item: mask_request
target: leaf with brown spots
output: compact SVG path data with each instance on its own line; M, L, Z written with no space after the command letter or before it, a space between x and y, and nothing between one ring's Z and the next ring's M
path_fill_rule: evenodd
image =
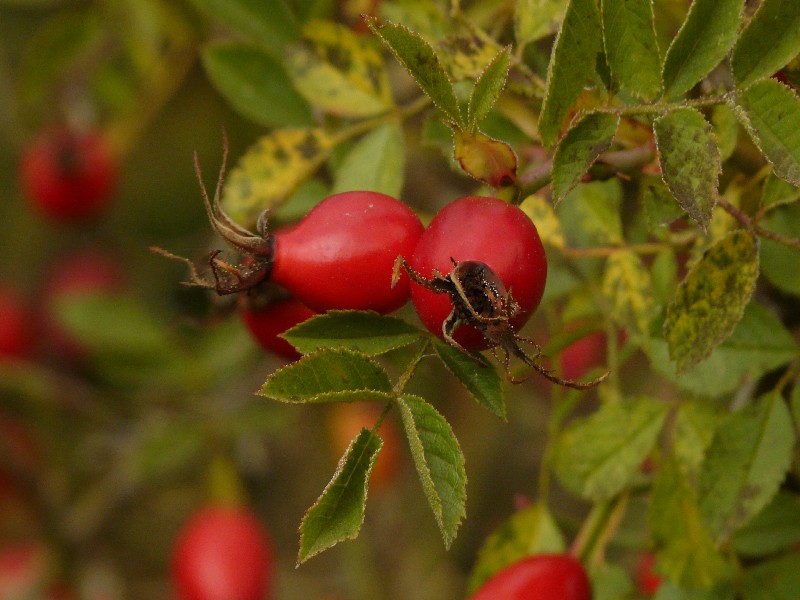
M315 20L304 27L305 42L290 49L287 60L288 70L298 91L314 106L332 114L347 117L368 117L385 112L394 106L387 74L381 55L374 46L345 26L326 21Z
M743 315L744 308L752 295L759 272L758 241L751 233L741 230L730 234L709 248L678 287L674 300L668 307L663 330L668 346L670 358L676 362L679 374L690 370L709 356L715 347L728 338Z
M694 109L684 108L672 112L658 119L654 124L659 159L664 181L680 205L705 231L708 227L716 200L720 168L720 156L710 126L701 113Z
M277 205L294 192L298 185L313 174L327 158L335 144L335 140L321 129L289 128L275 130L259 139L241 158L228 177L223 193L222 204L227 214L241 226L249 227L254 224L263 210Z

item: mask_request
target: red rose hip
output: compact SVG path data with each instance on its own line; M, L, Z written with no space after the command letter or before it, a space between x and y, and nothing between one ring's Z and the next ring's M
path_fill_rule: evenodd
M63 128L46 129L27 147L22 156L19 173L22 189L32 205L43 215L55 221L66 222L80 221L98 215L106 209L112 197L118 178L117 160L104 138L96 133L79 133Z
M173 548L171 565L173 581L179 600L264 600L269 597L273 578L273 553L267 533L254 515L245 507L219 505L210 505L194 514L179 533Z
M321 312L330 309L374 310L385 314L398 309L409 299L409 283L406 276L393 288L391 282L393 265L397 255L412 254L423 231L421 221L408 206L388 195L367 191L351 191L330 196L317 205L291 231L275 233L270 280L284 287L310 308Z
M470 600L591 600L591 586L584 567L576 558L566 554L541 554L522 559L504 568L489 579L471 596Z
M240 309L241 318L252 335L262 348L278 356L292 361L300 358L300 353L287 341L279 336L289 329L317 314L302 303L293 298L286 298L271 303L264 307L244 307Z
M458 262L472 261L485 264L501 281L519 305L519 309L509 322L517 330L523 326L538 306L544 290L547 272L547 263L544 249L535 226L522 210L497 198L481 197L464 197L450 203L437 214L422 235L408 263L424 277L432 277L434 269L445 275L453 269L452 259ZM437 294L415 283L411 283L411 299L423 324L436 335L442 336L442 324L454 308L446 294ZM461 326L454 333L453 338L465 348L469 350L487 348L487 342L483 335L472 326Z

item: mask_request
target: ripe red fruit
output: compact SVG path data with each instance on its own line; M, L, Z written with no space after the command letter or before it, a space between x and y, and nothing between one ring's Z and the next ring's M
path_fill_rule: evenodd
M351 191L330 196L314 207L302 221L286 233L278 232L273 236L274 244L270 280L284 287L309 307L320 312L331 309L358 309L389 313L401 307L409 298L409 281L404 277L395 287L391 286L393 264L397 256L412 253L423 231L423 227L418 217L407 205L385 194L366 191Z
M317 314L298 300L291 298L286 298L272 303L262 308L241 308L240 314L243 321L253 336L264 349L288 360L297 360L302 355L288 342L279 336L292 327L308 319Z
M30 202L44 215L56 221L77 221L98 215L106 208L112 197L118 178L117 160L104 138L96 133L80 133L64 128L46 129L27 147L22 156L19 173L22 188Z
M639 556L639 560L636 577L639 589L642 594L649 597L655 594L663 582L663 578L657 573L654 570L656 559L655 555L649 551Z
M481 197L464 197L450 203L437 214L422 235L408 263L423 276L431 277L435 269L446 275L453 269L452 258L458 262L473 261L484 263L498 276L521 308L509 322L517 330L522 327L538 306L544 290L547 272L546 254L535 226L522 210L497 198ZM411 299L422 322L433 333L442 337L442 324L453 309L449 296L437 294L413 282L411 288ZM454 339L466 349L481 349L487 347L487 342L479 331L470 326L462 326L455 331Z
M171 565L173 582L179 598L185 600L262 600L271 596L274 561L271 543L264 528L255 516L245 507L218 505L204 507L193 515L180 531L173 548Z
M584 567L576 558L566 554L541 554L522 559L504 568L483 584L470 600L591 600L591 586Z
M25 305L22 298L16 291L4 285L0 285L0 358L27 358L31 353L34 341L33 320L29 310Z

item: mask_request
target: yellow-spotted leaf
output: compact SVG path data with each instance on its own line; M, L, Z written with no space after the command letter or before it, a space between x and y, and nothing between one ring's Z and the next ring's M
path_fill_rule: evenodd
M451 79L455 81L466 79L475 79L484 71L495 58L502 47L490 37L477 31L447 37L437 45L438 54Z
M464 171L474 178L495 188L511 185L516 181L517 158L515 152L507 143L491 138L477 130L473 135L467 131L455 129L454 134L454 157Z
M544 244L560 249L564 247L565 243L559 219L551 205L546 199L538 195L531 195L524 199L520 207L530 218L535 225L541 239Z
M744 310L752 295L759 272L758 240L751 234L740 230L730 234L709 248L679 286L673 301L668 307L664 327L664 336L668 344L670 358L676 362L678 373L686 372L708 357L719 344L729 337L742 317Z
M654 312L653 285L650 275L639 256L630 250L619 250L610 255L606 263L603 285L603 294L608 301L613 318L620 324L630 330L642 334L647 333Z
M222 200L224 209L235 221L244 226L252 226L257 220L262 211L280 203L295 191L298 185L314 173L328 157L335 144L335 140L321 129L288 128L275 130L259 139L241 158L227 179Z
M359 36L346 26L326 21L316 20L306 25L303 31L304 41L288 50L287 67L296 88L312 105L332 114L348 117L364 117L382 113L394 106L382 56L369 40Z

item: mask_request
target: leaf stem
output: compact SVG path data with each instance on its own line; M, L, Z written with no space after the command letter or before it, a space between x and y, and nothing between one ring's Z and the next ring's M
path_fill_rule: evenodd
M706 96L700 98L690 99L680 102L659 103L618 107L602 107L592 108L590 112L598 112L610 114L618 116L631 116L653 114L662 114L689 107L696 108L701 108L726 103L731 95L730 92L722 95Z
M570 553L584 563L598 564L602 562L606 546L617 530L625 514L629 498L629 491L627 490L612 499L595 504L577 535L570 549Z
M761 226L747 215L720 195L717 200L718 205L720 206L748 230L757 235L796 249L800 249L800 239L789 237L767 229Z

